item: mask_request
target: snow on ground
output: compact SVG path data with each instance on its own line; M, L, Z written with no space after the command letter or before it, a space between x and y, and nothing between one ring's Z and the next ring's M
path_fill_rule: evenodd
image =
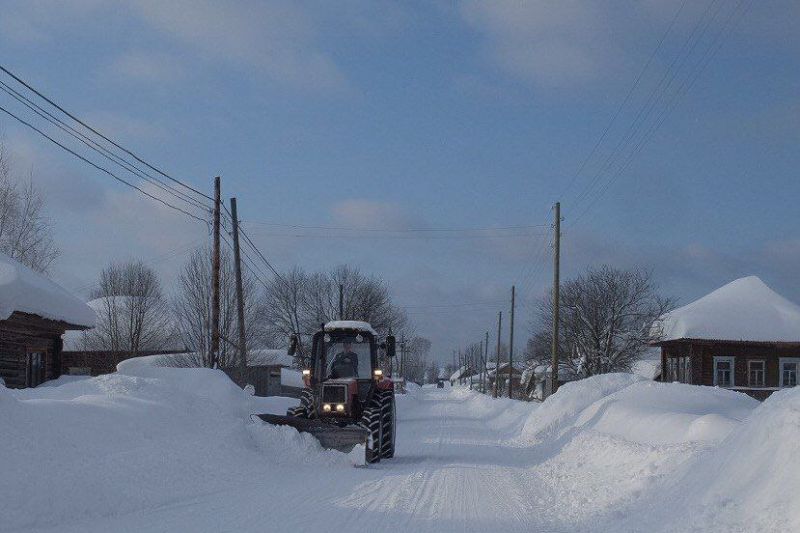
M296 399L248 397L216 370L124 367L116 374L23 391L0 390L0 428L0 446L13 460L0 478L0 529L34 531L305 531L309 530L438 531L795 531L799 529L797 448L800 441L800 390L782 391L761 405L742 394L714 388L649 382L633 375L605 375L568 384L540 405L492 398L462 388L408 387L408 394L398 396L398 445L396 458L363 468L353 468L353 457L321 449L311 437L249 420L251 412L283 413Z

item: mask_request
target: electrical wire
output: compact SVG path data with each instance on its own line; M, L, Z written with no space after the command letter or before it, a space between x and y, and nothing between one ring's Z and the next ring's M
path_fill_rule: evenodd
M163 199L153 195L134 184L133 184L109 170L95 163L56 140L37 127L23 119L1 106L0 111L6 114L39 134L57 146L98 170L110 176L116 180L134 189L148 197L174 210L179 212L207 225L208 221L197 216Z

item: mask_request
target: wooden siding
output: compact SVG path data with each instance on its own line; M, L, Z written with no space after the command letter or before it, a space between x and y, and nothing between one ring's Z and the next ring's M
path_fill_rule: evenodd
M746 393L757 399L763 400L780 386L780 358L800 357L800 343L759 343L723 341L687 340L669 341L661 344L662 352L662 362L666 363L668 359L689 356L691 361L692 376L691 384L714 386L714 357L728 356L734 358L734 384L731 389ZM748 369L748 361L760 361L765 361L765 383L763 387L752 387L749 382ZM670 379L664 374L663 380Z
M56 379L60 374L61 335L65 332L66 325L61 323L22 313L15 313L6 320L0 321L0 376L8 388L21 388L27 386L27 357L30 352L41 352L44 357L44 380Z

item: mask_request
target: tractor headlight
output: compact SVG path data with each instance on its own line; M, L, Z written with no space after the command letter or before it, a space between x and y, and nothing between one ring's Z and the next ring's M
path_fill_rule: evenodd
M311 370L309 369L303 369L302 372L302 379L306 387L310 386L311 380Z
M324 404L323 407L323 411L326 412L330 412L331 410L331 405L329 404Z
M303 370L302 371L302 375L305 377L310 377L311 373L310 369L305 369Z
M340 413L344 412L345 406L342 404L337 404L336 407L336 411Z
M381 369L378 369L374 370L374 377L377 381L381 381L383 378L383 372Z

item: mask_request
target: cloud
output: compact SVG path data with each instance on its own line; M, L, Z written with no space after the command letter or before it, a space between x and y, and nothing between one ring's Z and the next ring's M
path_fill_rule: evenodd
M509 74L543 86L560 86L587 82L599 76L614 60L615 55L618 51L609 36L609 22L606 14L596 3L569 1L554 2L540 0L527 2L506 1L488 2L466 2L462 4L461 15L468 24L485 37L485 52L488 58Z
M146 52L138 50L124 53L115 58L105 72L120 80L147 83L172 83L184 78L186 74L183 64L174 57L167 54L155 52Z
M335 204L331 209L334 221L338 224L360 228L403 229L407 229L413 226L413 220L398 205L364 199L348 199Z
M203 57L211 57L218 61L254 70L277 81L310 89L340 89L347 85L345 78L333 61L316 42L317 30L302 7L290 1L264 2L223 3L206 0L173 0L166 2L159 0L139 0L134 7L145 21L164 36L191 48Z

